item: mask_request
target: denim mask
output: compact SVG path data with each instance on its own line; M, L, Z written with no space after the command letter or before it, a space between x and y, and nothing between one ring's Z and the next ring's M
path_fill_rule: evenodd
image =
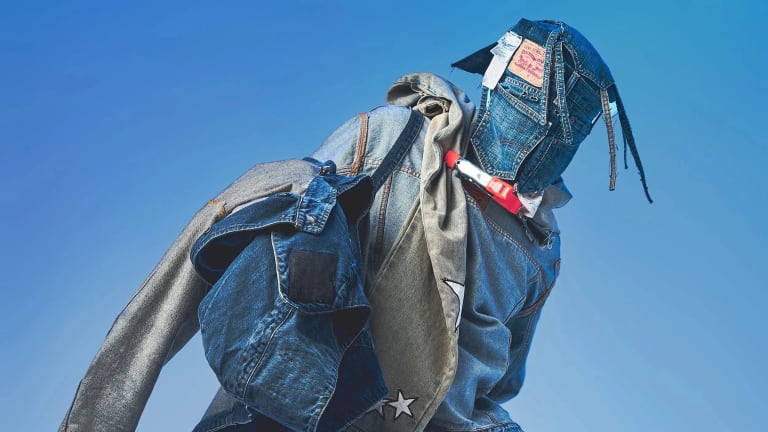
M628 146L636 164L647 199L651 202L642 166L624 107L609 69L593 46L578 31L564 23L551 21L531 21L522 18L499 42L484 48L452 65L466 71L486 75L480 106L474 121L471 141L476 158L483 168L492 175L513 180L519 193L539 193L559 178L572 159L580 144L590 132L597 119L602 115L607 127L611 165L609 190L613 190L615 185L615 143L611 109L615 107L621 125L626 169L626 151ZM503 74L486 82L494 67L494 56L502 58Z

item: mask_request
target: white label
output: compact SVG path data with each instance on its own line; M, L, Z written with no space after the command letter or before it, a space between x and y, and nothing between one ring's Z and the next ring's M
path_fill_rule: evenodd
M505 70L513 55L524 39L513 31L507 31L499 40L496 46L490 51L494 56L484 75L482 85L490 89L494 89L503 75Z

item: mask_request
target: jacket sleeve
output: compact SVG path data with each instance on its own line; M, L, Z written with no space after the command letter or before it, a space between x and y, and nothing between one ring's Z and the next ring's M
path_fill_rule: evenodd
M101 431L118 432L135 430L142 412L162 368L190 339L199 329L197 307L210 286L194 272L189 256L191 246L206 229L235 209L253 200L279 192L303 192L316 170L311 163L299 160L256 165L198 211L174 242L117 318L79 385L69 410L58 431Z
M197 331L196 306L207 291L207 284L195 274L186 253L197 237L199 228L215 220L220 209L213 201L199 211L178 237L117 318L78 387L74 400L59 430L64 431L125 431L134 430L163 364L173 356Z

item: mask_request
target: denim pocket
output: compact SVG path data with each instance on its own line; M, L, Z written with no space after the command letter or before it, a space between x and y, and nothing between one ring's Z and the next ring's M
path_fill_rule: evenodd
M528 116L534 121L538 123L542 123L546 116L544 98L546 97L545 93L541 88L530 85L515 77L511 76L506 76L498 85L496 89L510 104Z
M506 179L515 179L521 164L537 145L546 132L548 127L539 123L534 117L538 115L527 105L508 93L501 91L491 91L481 105L480 121L474 131L471 140L481 166L490 174ZM524 87L515 87L519 90Z

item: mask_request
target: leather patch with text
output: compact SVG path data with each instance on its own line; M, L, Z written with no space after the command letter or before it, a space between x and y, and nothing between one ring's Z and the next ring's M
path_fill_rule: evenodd
M536 87L542 87L546 52L545 48L527 39L525 39L517 50L508 66L508 70Z

